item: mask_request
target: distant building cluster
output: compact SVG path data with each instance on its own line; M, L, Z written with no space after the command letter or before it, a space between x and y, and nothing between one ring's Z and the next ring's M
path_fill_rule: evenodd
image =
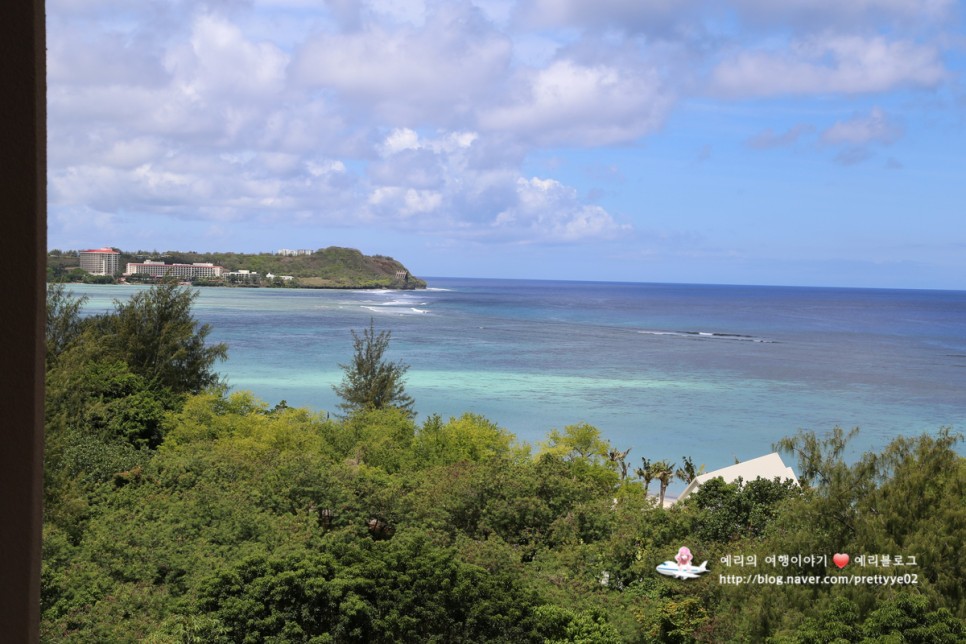
M224 267L208 263L178 264L168 264L158 261L147 260L141 263L127 263L124 275L140 274L155 277L171 276L184 279L199 278L219 278L225 271Z
M198 262L190 264L173 263L169 264L154 260L127 263L123 275L127 277L134 275L149 276L155 278L172 277L183 280L189 280L197 278L206 279L222 279L235 284L241 283L259 285L261 278L257 272L243 269L231 271L222 266L207 262ZM121 253L109 247L78 251L80 268L94 275L116 275L119 271ZM311 255L313 251L306 249L293 250L281 249L275 254L288 256ZM269 272L264 277L271 281L280 280L284 282L292 281L294 277L290 275L275 275Z
M300 249L296 250L288 249L280 249L275 252L275 255L286 256L295 256L310 255L315 252L310 249Z
M257 283L259 278L257 272L241 269L240 270L228 272L224 274L230 282L244 282L248 283L253 282Z
M261 281L258 272L242 269L222 274L228 279L228 281L236 283L252 283L257 284ZM278 276L268 271L265 276L266 279L271 280L279 279L283 281L291 281L295 277L286 275Z
M120 253L108 247L103 248L79 251L79 260L80 268L94 275L114 275L118 270Z

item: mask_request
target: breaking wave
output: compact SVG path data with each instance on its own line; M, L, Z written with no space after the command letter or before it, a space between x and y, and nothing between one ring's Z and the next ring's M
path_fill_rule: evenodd
M761 343L773 343L776 341L751 335L733 333L719 332L693 331L675 331L653 330L642 330L637 332L645 335L666 336L679 337L693 339L712 339L742 341Z

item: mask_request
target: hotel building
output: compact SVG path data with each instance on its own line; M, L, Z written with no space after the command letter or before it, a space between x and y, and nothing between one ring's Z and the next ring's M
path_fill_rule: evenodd
M120 253L108 247L103 248L79 251L79 260L80 268L94 275L114 275L118 270Z
M124 275L141 274L159 277L171 276L183 279L189 279L197 277L206 278L220 278L225 270L222 266L217 266L210 263L176 264L166 264L162 262L148 260L142 263L127 263Z

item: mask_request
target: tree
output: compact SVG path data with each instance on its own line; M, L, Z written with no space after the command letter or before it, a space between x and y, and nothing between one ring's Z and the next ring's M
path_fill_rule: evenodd
M52 284L47 287L46 300L46 353L48 366L52 365L60 354L80 335L83 326L80 311L87 300L87 296L77 297L62 284Z
M588 610L580 612L552 604L547 604L537 608L535 612L539 624L538 629L546 644L561 644L567 642L591 642L603 644L616 643L623 641L618 631L608 623L602 611Z
M779 514L787 499L798 497L802 490L790 480L781 481L759 478L746 482L740 478L732 483L726 483L719 477L707 481L688 497L688 503L700 511L696 535L704 540L726 543L745 538L756 539L762 537L768 526Z
M659 481L660 485L659 500L659 506L663 508L665 495L667 489L671 481L674 477L675 468L675 464L662 460L652 464L653 474L654 478Z
M410 367L400 361L392 362L383 359L391 338L391 331L381 331L377 334L374 329L374 322L371 317L369 328L363 330L362 336L352 329L354 353L351 363L338 365L345 371L341 385L333 385L333 390L345 401L338 406L347 414L362 410L373 410L394 407L404 411L411 416L415 414L412 408L414 403L413 399L405 393L403 377Z
M510 573L500 570L491 572L464 562L454 549L437 545L426 535L414 531L380 543L352 542L322 554L303 547L289 547L285 553L254 555L219 569L201 588L197 611L212 618L227 631L227 635L212 640L216 642L473 642L477 641L526 642L543 641L536 637L535 596Z
M683 466L675 471L675 476L686 484L688 484L704 472L705 466L703 465L696 468L691 458L687 456L683 456Z
M613 462L617 464L620 469L622 482L627 479L628 469L628 464L626 460L631 448L627 448L629 449L622 451L615 449L611 449L608 454L608 458Z
M636 475L641 478L644 486L645 494L649 493L649 487L651 482L654 478L654 472L655 472L652 461L651 461L645 457L641 457L642 463L642 467L635 469Z
M583 461L599 465L604 464L613 465L612 461L607 461L611 446L607 441L601 438L600 430L589 424L583 422L566 426L562 433L556 429L552 429L548 435L547 441L542 444L543 452L556 456L568 461Z
M528 455L529 448L516 443L513 434L480 415L466 413L458 418L450 418L445 425L439 415L433 415L427 419L417 433L413 445L413 467L420 468L464 462L481 462L500 457L523 456Z
M842 465L841 457L849 440L859 432L857 427L846 433L842 428L835 426L830 434L822 436L810 431L800 430L795 436L783 438L772 446L775 450L793 454L798 458L799 482L804 487L810 487L816 484L828 484L832 477L832 470Z
M101 316L95 322L97 328L104 336L108 349L128 364L132 372L143 377L151 388L166 388L175 393L195 393L219 383L219 376L211 369L215 361L226 359L228 346L222 343L207 346L206 339L211 330L208 324L199 325L191 313L191 306L199 293L171 282L164 282L146 291L137 292L127 303L115 301L115 312L111 315Z

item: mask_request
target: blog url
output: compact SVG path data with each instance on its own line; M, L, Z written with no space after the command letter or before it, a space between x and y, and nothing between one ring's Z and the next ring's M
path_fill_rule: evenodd
M856 586L861 585L891 586L918 585L918 574L911 573L893 576L879 575L864 576L860 575L810 576L789 575L787 576L756 573L747 575L719 575L719 583L726 585L848 585Z

